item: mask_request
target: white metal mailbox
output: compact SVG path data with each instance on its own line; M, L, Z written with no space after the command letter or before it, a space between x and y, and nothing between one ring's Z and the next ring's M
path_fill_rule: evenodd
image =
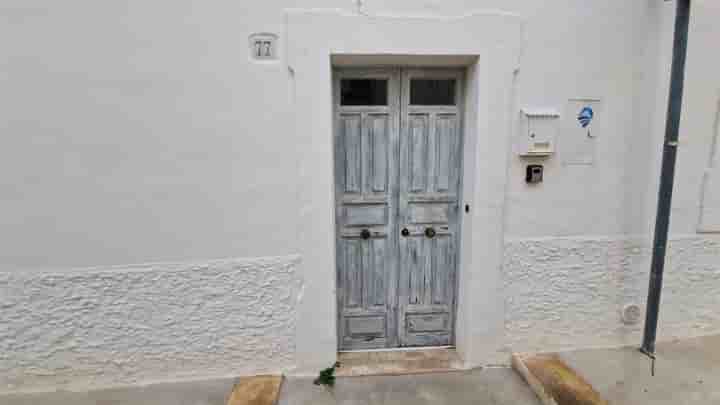
M558 130L558 119L560 115L558 111L554 109L542 108L523 108L521 111L520 135L516 146L517 153L521 156L526 157L544 157L552 155L555 151L555 141Z

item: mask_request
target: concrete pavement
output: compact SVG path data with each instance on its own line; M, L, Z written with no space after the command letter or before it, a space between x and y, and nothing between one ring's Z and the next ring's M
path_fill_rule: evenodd
M283 382L279 405L431 405L471 405L539 405L533 393L516 373L506 367L472 371L417 375L338 378L333 391L314 385L311 379L288 378ZM0 396L0 404L5 405L225 405L235 380L214 380L208 381L153 385L144 387L133 387L103 390L80 393L70 392Z
M323 387L314 386L309 379L289 379L284 382L280 398L279 405L440 405L538 405L539 403L534 394L519 376L509 368L491 368L471 371L415 375L338 378L336 385L331 391Z
M62 391L47 393L0 396L0 404L5 405L225 405L227 398L233 387L235 379L225 379L221 380L198 381L117 388L84 392L72 392Z
M655 404L660 405L691 405L720 404L720 335L658 344L657 351L656 375L651 377L649 360L634 347L625 348L586 350L562 353L560 357L589 381L599 393L613 405ZM415 375L338 378L335 388L331 390L313 385L312 379L287 378L283 383L278 405L428 405L433 404L472 405L536 405L540 403L528 386L513 370L504 367L469 371ZM235 379L226 379L130 387L86 392L61 392L0 396L0 404L5 405L224 405L234 384Z
M587 379L602 396L614 405L656 404L661 405L693 405L720 404L720 336L710 336L700 338L677 340L679 341L658 344L656 349L657 357L655 368L655 377L651 376L650 360L634 347L615 349L584 350L564 353L560 355L563 360Z

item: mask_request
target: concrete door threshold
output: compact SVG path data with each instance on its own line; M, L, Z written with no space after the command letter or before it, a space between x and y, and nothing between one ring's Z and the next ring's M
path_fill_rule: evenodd
M443 347L439 348L430 348L360 351L338 352L338 366L335 374L339 377L348 377L382 375L399 375L437 373L460 371L464 369L463 364L454 348L450 347Z

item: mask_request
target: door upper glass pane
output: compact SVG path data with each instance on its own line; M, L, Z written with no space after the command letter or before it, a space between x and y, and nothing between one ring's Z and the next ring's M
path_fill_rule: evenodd
M382 106L387 105L388 89L388 79L341 79L341 105L346 106Z
M410 105L456 105L455 94L456 82L455 79L410 79Z

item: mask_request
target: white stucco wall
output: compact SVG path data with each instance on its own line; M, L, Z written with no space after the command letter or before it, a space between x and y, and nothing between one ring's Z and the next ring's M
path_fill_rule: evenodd
M514 351L541 352L583 347L604 347L622 345L638 345L642 338L643 322L628 325L622 321L622 309L628 305L640 305L644 312L652 247L646 240L630 238L585 237L526 239L508 241L505 249L506 346ZM659 328L659 339L664 340L717 333L720 320L717 298L720 294L720 237L693 236L675 237L670 243L663 290L663 304Z
M511 351L635 343L638 328L621 325L616 310L628 300L644 301L665 114L674 3L657 0L560 1L508 0L364 0L360 16L353 1L334 0L209 2L132 0L116 3L0 0L0 226L0 336L0 390L38 389L87 384L101 385L286 370L311 374L335 357L332 235L325 228L331 219L330 134L299 131L298 113L325 113L331 106L312 103L329 98L329 83L303 88L329 70L329 57L320 70L294 71L290 56L292 18L286 10L334 9L361 25L390 16L395 23L390 35L365 41L348 33L310 35L306 38L344 38L329 50L369 54L384 49L417 53L418 17L438 21L480 14L518 16L523 38L517 66L482 59L468 71L476 102L477 135L466 154L465 169L487 176L464 190L474 209L463 242L458 344L469 365L500 361ZM717 212L717 119L720 100L720 56L714 50L719 32L720 4L714 0L694 0L685 99L672 223L673 253L683 257L669 266L661 320L661 337L719 332L710 294L718 289ZM601 98L604 107L593 166L564 166L561 138L556 155L545 161L545 183L530 187L523 182L526 163L511 151L520 107L555 107L564 113L569 98ZM277 33L280 59L274 63L253 63L247 54L247 36L257 32ZM133 324L135 314L149 314L161 303L175 303L171 318L183 321L198 304L211 309L194 323L180 322L158 331L159 317ZM501 40L465 38L459 33L452 52L474 52ZM272 330L249 327L260 307ZM296 61L318 51L313 43L296 47ZM80 302L90 305L104 317L76 312ZM56 322L67 326L46 335L42 326ZM290 288L290 280L303 280L306 291ZM177 262L173 265L137 265L133 263ZM260 300L267 283L273 295ZM586 316L594 320L592 327L582 327ZM273 358L251 356L257 349ZM701 287L708 297L690 294Z
M61 272L22 272L0 273L0 391L27 391L52 388L81 389L91 386L124 385L209 377L229 377L260 372L291 371L295 364L295 331L297 324L297 303L303 287L296 270L300 262L297 256L249 259L208 260L191 263L159 263L125 267L95 268Z

